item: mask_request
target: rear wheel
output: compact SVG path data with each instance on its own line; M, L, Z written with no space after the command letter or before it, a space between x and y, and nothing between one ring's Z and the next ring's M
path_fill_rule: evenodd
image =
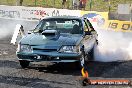
M30 61L23 60L19 60L19 62L22 68L27 68L29 65Z

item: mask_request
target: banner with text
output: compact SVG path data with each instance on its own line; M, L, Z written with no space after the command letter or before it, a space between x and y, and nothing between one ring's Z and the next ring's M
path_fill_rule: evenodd
M36 7L32 7L16 6L5 6L1 5L0 8L0 18L5 18L9 19L9 18L13 19L30 20L39 20L45 17L52 16L79 16L80 18L80 10L72 10L64 9L48 8Z
M108 20L108 12L103 12L89 11L81 11L81 16L89 19L92 24L93 25L95 29L99 29L110 30L115 31L128 32L132 32L132 22L128 21L124 21L114 20Z
M104 28L107 30L119 31L126 32L132 32L132 22L126 21L112 20L107 20L109 21L105 24Z

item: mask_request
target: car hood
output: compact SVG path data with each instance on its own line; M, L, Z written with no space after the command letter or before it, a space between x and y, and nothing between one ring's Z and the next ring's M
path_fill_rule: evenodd
M58 36L47 36L49 37L39 34L31 34L26 36L20 41L22 45L23 44L36 45L40 45L55 46L70 45L75 45L81 41L82 39L82 35L78 34L61 34Z

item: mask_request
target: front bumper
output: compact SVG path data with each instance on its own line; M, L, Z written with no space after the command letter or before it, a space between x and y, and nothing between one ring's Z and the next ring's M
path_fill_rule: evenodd
M37 62L45 61L54 62L73 62L81 60L80 59L81 54L80 56L80 54L72 53L65 53L51 52L44 52L30 53L24 53L18 52L16 53L19 60L25 60Z

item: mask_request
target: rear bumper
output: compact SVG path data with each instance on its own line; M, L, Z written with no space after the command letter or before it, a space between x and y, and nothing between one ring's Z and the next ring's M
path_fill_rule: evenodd
M34 53L24 53L18 52L16 53L19 60L24 60L36 62L46 61L53 62L73 62L81 60L80 59L80 54L72 53L73 54L69 53L65 53L51 52L46 52L40 53L42 52Z

